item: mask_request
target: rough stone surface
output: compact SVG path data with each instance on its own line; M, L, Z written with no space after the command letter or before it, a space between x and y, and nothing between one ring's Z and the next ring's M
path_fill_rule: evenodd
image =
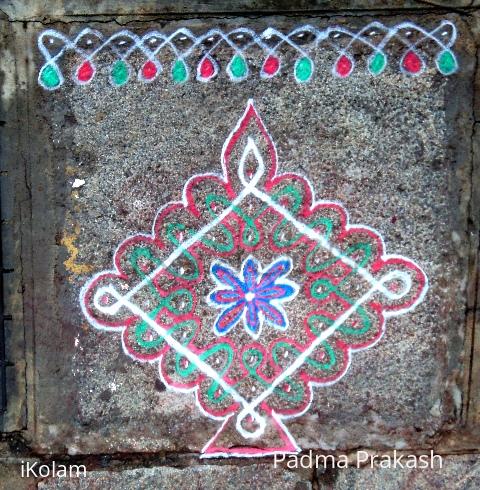
M0 490L30 490L35 487L35 478L21 478L21 471L19 462L8 462L0 457Z
M473 490L480 487L480 460L478 455L465 455L463 456L453 456L444 458L442 468L427 469L389 468L365 468L361 469L351 468L338 471L333 484L331 478L320 477L318 481L320 490L344 490L357 489L380 490L415 489L440 489Z
M142 468L118 472L96 471L88 473L86 478L64 480L60 478L52 478L38 484L38 490L52 490L56 489L69 490L77 489L81 490L86 489L120 488L124 490L132 490L140 488L151 489L155 488L191 490L198 489L207 490L228 489L251 490L268 488L274 490L311 490L311 483L302 479L300 475L294 472L280 469L274 469L268 465L258 465L236 466L228 465L216 466L206 465L181 469L168 467Z

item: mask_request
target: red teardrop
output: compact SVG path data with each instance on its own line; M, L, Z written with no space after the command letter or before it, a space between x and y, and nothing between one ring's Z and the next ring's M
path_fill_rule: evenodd
M142 74L143 78L147 80L151 80L156 76L157 72L157 68L154 62L150 60L143 65L142 70Z
M80 82L85 83L86 83L91 80L92 76L93 78L94 71L93 67L89 61L84 61L80 66L77 71L77 78Z
M200 77L203 79L207 79L211 78L214 74L215 72L215 68L213 63L211 59L207 57L203 59L200 65Z
M280 64L280 62L278 58L272 55L269 55L265 61L263 67L263 71L266 75L271 76L275 75L275 73L279 70Z
M404 58L402 63L405 70L413 74L417 73L421 70L422 66L422 62L418 55L412 51L408 51Z
M352 62L347 56L343 55L337 60L335 67L336 72L339 76L343 78L348 76L351 72L353 68L353 66Z

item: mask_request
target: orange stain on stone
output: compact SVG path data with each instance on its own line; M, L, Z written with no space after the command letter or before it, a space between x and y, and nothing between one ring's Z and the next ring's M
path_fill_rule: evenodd
M86 264L80 264L75 261L79 253L78 249L74 243L78 238L80 233L80 227L77 223L74 228L74 233L66 235L62 238L61 243L67 250L70 256L63 263L66 269L74 275L80 275L89 273L93 270L93 266ZM73 282L74 280L72 276L68 277L69 282Z

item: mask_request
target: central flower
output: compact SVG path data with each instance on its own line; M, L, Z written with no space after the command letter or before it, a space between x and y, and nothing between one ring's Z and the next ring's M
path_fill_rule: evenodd
M218 286L207 298L210 305L223 310L218 316L214 325L214 330L217 335L225 335L238 323L242 320L247 331L253 338L258 338L264 322L280 330L285 330L288 326L288 319L282 306L283 302L290 301L297 295L299 288L294 282L286 279L292 268L291 258L281 257L263 270L259 262L250 255L243 263L239 273L223 263L215 260L211 267L211 274Z

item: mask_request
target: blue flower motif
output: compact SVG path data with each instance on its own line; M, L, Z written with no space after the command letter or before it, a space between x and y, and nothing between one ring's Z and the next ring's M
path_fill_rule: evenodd
M292 266L291 258L281 257L264 270L256 259L250 256L242 263L241 275L222 262L216 261L211 265L211 273L218 286L208 297L208 301L211 306L222 309L214 324L214 330L217 335L225 335L242 319L247 332L254 338L258 338L264 322L278 329L284 330L288 328L288 319L281 303L290 301L297 295L299 288L294 282L284 278L290 273ZM283 282L277 282L281 277Z

